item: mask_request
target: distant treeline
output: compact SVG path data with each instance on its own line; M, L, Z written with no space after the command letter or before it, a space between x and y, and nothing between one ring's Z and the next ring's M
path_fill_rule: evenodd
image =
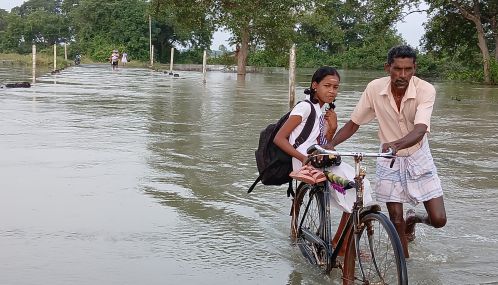
M53 44L68 43L70 58L78 53L97 61L106 61L113 49L127 52L132 60L149 61L149 16L151 34L156 60L165 63L169 61L171 47L182 47L175 55L175 63L202 63L203 49L209 49L213 33L221 27L233 35L230 43L237 47L236 51L228 52L225 47L220 47L221 53L211 53L209 63L236 65L239 73L244 74L246 65L261 66L287 66L290 46L297 44L297 67L314 67L326 65L355 69L382 69L388 48L404 42L395 29L395 23L405 17L407 9L417 10L422 0L371 0L367 1L317 0L273 0L247 1L205 0L30 0L8 12L0 9L0 53L29 54L33 43L41 51L50 49ZM418 64L418 72L424 76L480 81L488 83L498 83L498 2L494 0L471 1L457 0L432 0L427 2L430 17L425 27Z

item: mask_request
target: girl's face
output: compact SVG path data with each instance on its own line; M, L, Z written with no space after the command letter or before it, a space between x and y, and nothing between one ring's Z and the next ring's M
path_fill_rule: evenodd
M315 95L319 102L320 106L326 103L332 103L335 99L338 93L339 85L340 82L338 76L334 75L328 75L319 82L320 83L314 82L312 84L312 88L316 89Z

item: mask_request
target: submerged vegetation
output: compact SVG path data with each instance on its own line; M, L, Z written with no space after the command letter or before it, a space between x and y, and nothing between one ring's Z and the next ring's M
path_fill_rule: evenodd
M398 1L380 0L358 1L324 0L279 0L265 1L185 0L181 1L171 0L30 0L8 12L0 9L0 53L30 54L32 45L49 56L53 45L68 43L68 58L72 59L78 52L87 61L107 61L112 49L128 53L133 65L149 62L149 28L156 62L168 63L171 48L176 46L175 63L202 63L203 50L209 50L213 33L221 27L232 35L231 42L236 47L236 51L227 51L226 47L221 46L219 51L209 51L209 64L237 65L238 73L244 74L246 65L261 67L268 66L287 66L290 46L297 45L297 67L315 67L327 64L341 68L362 69L382 69L387 51L392 46L403 43L403 39L394 28L396 22L405 18L407 9L418 9L423 0L406 0ZM498 84L498 3L494 0L475 1L451 0L426 1L429 17L425 27L426 32L422 40L418 63L418 72L423 76L479 81ZM59 57L64 50L59 49Z

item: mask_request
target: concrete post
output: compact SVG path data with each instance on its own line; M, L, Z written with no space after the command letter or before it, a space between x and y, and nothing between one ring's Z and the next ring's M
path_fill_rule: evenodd
M202 67L203 75L203 83L206 83L206 79L207 63L207 52L208 51L204 50L203 59L203 69Z
M171 48L170 63L170 72L171 74L173 70L174 54L174 50L176 49L172 48Z
M289 108L293 107L295 103L295 91L296 61L296 48L295 44L293 44L290 50L289 69Z
M55 71L57 68L57 58L56 60L57 52L57 48L56 44L54 44L53 51L54 55L53 70Z
M32 83L34 84L36 81L36 45L32 45Z

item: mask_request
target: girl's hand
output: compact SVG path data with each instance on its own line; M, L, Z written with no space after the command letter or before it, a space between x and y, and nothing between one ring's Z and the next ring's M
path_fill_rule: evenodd
M325 114L324 117L325 121L327 125L327 133L329 133L333 135L337 129L338 126L337 121L337 116L336 112L332 109L328 109Z
M301 160L303 167L305 165L308 159L308 157L304 155L302 155L300 159L300 162Z

